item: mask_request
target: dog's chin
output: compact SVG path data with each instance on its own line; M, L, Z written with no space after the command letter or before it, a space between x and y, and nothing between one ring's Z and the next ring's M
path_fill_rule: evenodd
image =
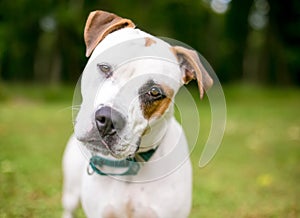
M125 154L112 151L111 150L110 155L117 159L121 160L129 158L134 157L134 154L126 154L128 153Z
M117 159L121 159L132 158L134 157L136 152L138 149L138 145L131 145L125 144L127 145L123 145L117 146L121 148L119 149L112 149L108 148L107 150L111 156Z
M96 154L109 155L110 153L108 149L107 151L107 148L100 142L102 141L92 141L88 142L83 142L83 144L87 150L89 152L94 155Z
M139 147L139 144L123 144L125 145L117 144L109 144L103 140L95 141L85 142L84 144L88 151L92 153L94 155L102 155L106 156L110 155L115 158L118 159L134 158L135 154Z

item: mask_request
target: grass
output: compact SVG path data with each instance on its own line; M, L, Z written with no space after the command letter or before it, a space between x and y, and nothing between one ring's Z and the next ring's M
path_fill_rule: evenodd
M202 102L196 100L201 118L201 133L198 139L198 144L191 155L194 168L194 182L192 218L205 217L245 217L249 218L262 217L300 217L300 211L300 105L300 90L291 88L265 88L253 86L237 85L233 85L224 87L227 103L227 127L221 147L212 162L204 168L197 168L202 146L208 134L208 130L210 121L208 104L206 100ZM71 104L72 96L72 87L61 87L51 88L39 86L17 85L1 85L0 90L0 218L9 217L60 217L62 209L60 205L62 176L61 171L61 159L66 141L72 132ZM192 107L188 104L182 104L182 112L189 115L191 126L195 121L194 114L189 113ZM187 138L193 138L192 131L186 127ZM185 99L179 96L177 100L184 103ZM81 212L78 217L84 217ZM197 98L196 90L193 95Z

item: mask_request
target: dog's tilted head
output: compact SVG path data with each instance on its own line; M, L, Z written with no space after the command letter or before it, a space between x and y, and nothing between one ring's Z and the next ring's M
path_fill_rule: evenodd
M173 114L173 103L174 97L181 86L193 79L197 79L201 97L212 84L212 80L202 65L196 52L179 46L172 46L160 39L134 28L135 25L131 21L103 11L95 11L89 15L85 29L85 39L87 50L87 56L92 55L83 73L81 80L81 87L82 103L75 124L75 134L78 140L82 142L93 152L99 152L103 154L109 154L120 159L132 156L139 151L146 151L157 146L162 139L168 127L168 122Z

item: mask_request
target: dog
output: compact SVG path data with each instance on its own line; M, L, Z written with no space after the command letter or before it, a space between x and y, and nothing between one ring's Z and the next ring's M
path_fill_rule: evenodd
M75 119L74 132L67 145L63 159L63 169L64 177L62 202L63 206L63 218L73 217L74 213L80 202L87 217L92 218L175 218L188 217L191 209L192 197L192 171L187 142L182 128L173 116L174 106L174 98L180 87L192 80L197 80L201 98L212 85L213 81L203 66L196 51L180 46L174 46L137 28L132 21L104 11L95 11L90 13L86 22L84 33L87 57L91 56L85 68L81 78L80 85L82 100L79 111Z

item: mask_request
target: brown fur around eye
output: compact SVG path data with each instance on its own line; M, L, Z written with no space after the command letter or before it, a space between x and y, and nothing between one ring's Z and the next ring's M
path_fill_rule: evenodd
M170 103L172 102L172 98L174 94L174 93L173 89L172 89L166 85L160 85L160 86L164 92L165 96L162 98L156 100L152 100L148 98L150 97L145 95L147 95L147 93L144 93L140 95L141 107L143 114L144 118L148 120L155 117L159 117L162 116L169 107ZM150 86L151 83L146 83L145 86Z

